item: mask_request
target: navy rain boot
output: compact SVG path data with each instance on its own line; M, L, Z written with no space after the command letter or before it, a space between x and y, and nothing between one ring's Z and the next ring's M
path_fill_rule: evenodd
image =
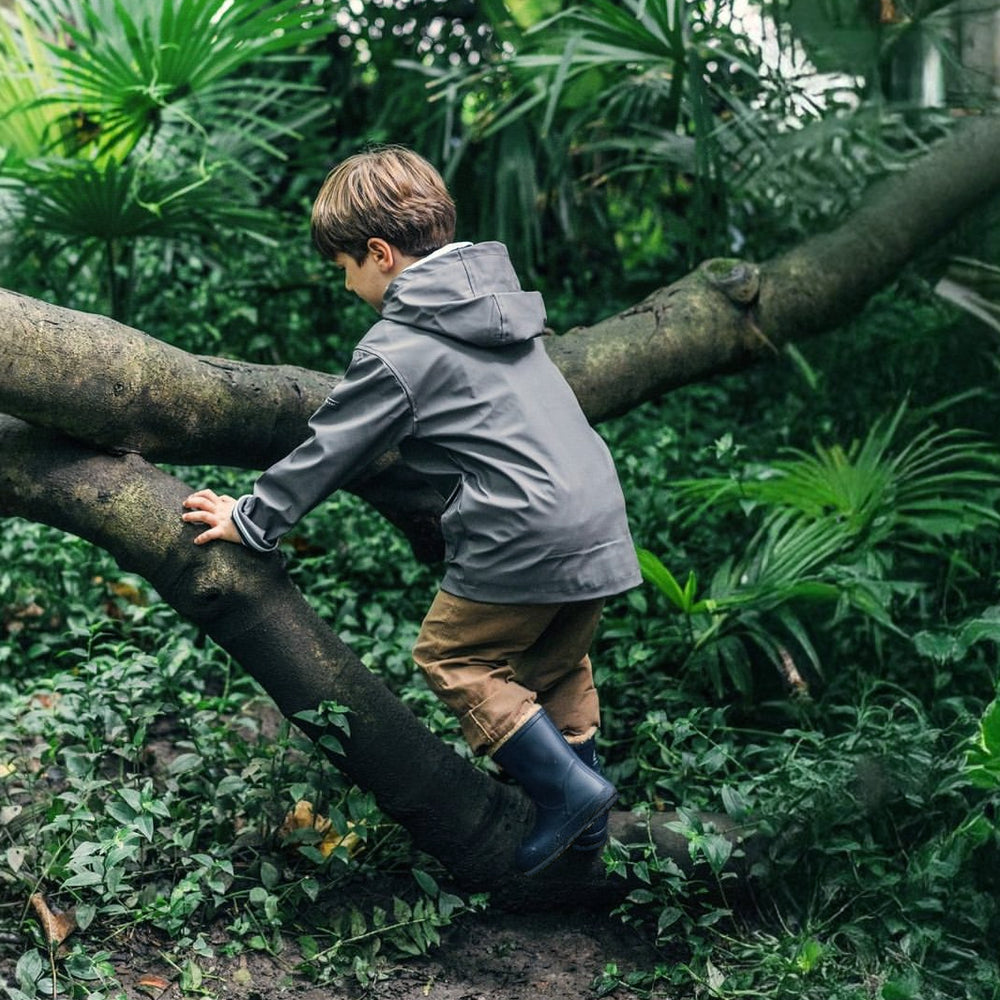
M608 814L605 812L600 815L577 837L572 846L574 850L585 852L593 852L601 849L607 840L608 832ZM599 775L603 774L596 746L596 739L592 737L582 743L570 744L570 747L576 755L590 770Z
M583 763L544 711L540 709L493 754L494 761L516 780L533 801L536 809L534 826L517 849L515 860L518 869L528 875L533 875L557 859L595 819L608 811L617 797L616 788Z

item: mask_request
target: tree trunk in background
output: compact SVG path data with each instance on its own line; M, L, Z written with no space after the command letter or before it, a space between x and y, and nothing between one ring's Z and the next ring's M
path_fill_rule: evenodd
M339 765L467 888L488 889L507 906L565 906L605 901L628 890L623 880L608 881L600 865L572 855L530 881L513 870L513 852L530 818L520 792L491 780L432 736L312 611L284 573L279 555L261 556L230 545L193 546L196 529L180 522L181 500L191 488L149 464L156 461L264 466L299 442L307 416L329 392L331 377L292 368L248 365L190 356L118 324L4 292L0 294L0 409L11 415L0 419L0 513L48 523L105 547L125 569L145 576L165 600L201 627L261 683L287 716L330 699L350 707L351 732ZM673 388L770 358L783 343L829 330L853 316L917 254L1000 188L1000 130L995 119L968 120L918 165L874 188L860 209L844 224L759 267L737 261L712 262L622 314L549 341L550 354L569 379L591 421L608 419ZM438 497L414 484L390 457L373 463L374 476L354 486L431 554ZM666 830L665 817L654 817L652 834L678 862L686 861L686 844ZM646 842L645 820L616 814L615 834Z
M996 100L1000 94L1000 5L986 0L963 0L955 12L955 35L959 61L964 71L961 80L952 82L952 91L949 104L970 107L981 107Z

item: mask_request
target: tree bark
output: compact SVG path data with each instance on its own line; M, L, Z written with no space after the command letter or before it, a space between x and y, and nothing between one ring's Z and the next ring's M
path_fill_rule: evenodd
M744 369L775 356L782 345L826 333L856 316L874 293L890 284L905 266L1000 189L1000 117L969 117L909 170L874 185L856 211L836 229L809 239L780 257L760 265L736 260L713 260L620 314L548 339L548 352L567 378L591 423L600 423L684 385ZM224 464L254 469L265 468L300 442L307 419L334 386L339 377L290 366L270 366L191 355L105 317L64 309L0 289L0 411L40 426L51 427L112 452L135 452L154 462ZM378 506L382 484L365 487L353 487ZM378 456L369 471L377 474L392 465L392 456ZM417 510L425 511L429 498L417 496ZM396 479L385 479L390 496ZM403 493L413 484L402 480Z
M888 176L869 190L858 208L837 228L808 240L779 257L760 265L736 260L713 260L629 309L590 327L576 329L553 341L549 352L573 387L589 419L597 424L675 389L723 373L737 372L777 355L782 345L829 332L856 316L875 293L890 284L907 265L1000 190L1000 119L990 115L966 120L905 173Z
M10 416L0 418L0 514L27 517L79 535L110 551L123 567L146 577L166 601L199 625L257 678L287 716L328 699L350 706L351 731L340 766L467 888L489 889L502 904L560 906L604 902L628 890L624 880L607 880L599 864L571 855L529 882L514 872L513 851L530 818L523 795L468 765L424 728L311 610L286 576L279 556L262 557L231 545L190 545L195 529L180 522L180 502L191 488L156 468L153 462L266 466L299 442L308 416L331 389L336 377L289 367L271 367L194 357L113 322L0 291L0 409ZM910 260L1000 186L1000 133L995 119L970 120L910 171L881 183L845 224L760 267L737 261L711 262L620 315L549 341L549 349L593 422L610 418L680 385L754 364L788 341L827 331L851 317ZM434 555L439 496L415 483L390 456L375 457L369 475L353 487L405 530L419 556ZM654 817L652 835L679 863L687 860L685 843L665 826L669 817ZM615 832L631 839L644 820L623 813L612 820Z

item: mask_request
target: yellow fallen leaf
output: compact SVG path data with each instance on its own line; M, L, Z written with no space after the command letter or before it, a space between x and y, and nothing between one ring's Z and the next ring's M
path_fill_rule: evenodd
M298 829L312 828L323 835L321 840L314 845L326 858L339 846L343 846L352 857L363 848L363 842L351 829L355 824L348 822L348 832L342 836L336 833L330 820L315 812L312 803L307 800L299 800L293 809L288 812L278 832L280 836L286 837Z
M16 773L16 768L14 764L9 762L7 763L0 763L0 779L8 777Z
M76 927L76 921L73 911L55 912L50 909L41 893L33 893L28 899L34 909L41 925L46 941L50 946L61 944L73 931Z
M312 803L307 800L299 800L291 811L287 813L281 826L278 831L281 836L286 836L298 829L312 827L321 832L328 830L331 824L330 820L315 813Z
M144 594L135 586L131 583L126 581L109 581L107 585L110 592L116 596L124 599L129 603L136 605L143 606L148 603Z
M233 973L232 978L234 983L238 986L245 988L250 986L253 980L252 975L247 966L246 956L241 956L238 967Z

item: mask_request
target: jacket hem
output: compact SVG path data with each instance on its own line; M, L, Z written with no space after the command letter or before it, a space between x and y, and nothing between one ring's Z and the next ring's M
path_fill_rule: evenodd
M483 603L508 604L561 604L613 597L631 590L642 583L642 575L637 573L590 588L581 588L543 591L530 585L499 587L494 584L483 586L458 581L446 575L440 583L440 589L455 596Z

